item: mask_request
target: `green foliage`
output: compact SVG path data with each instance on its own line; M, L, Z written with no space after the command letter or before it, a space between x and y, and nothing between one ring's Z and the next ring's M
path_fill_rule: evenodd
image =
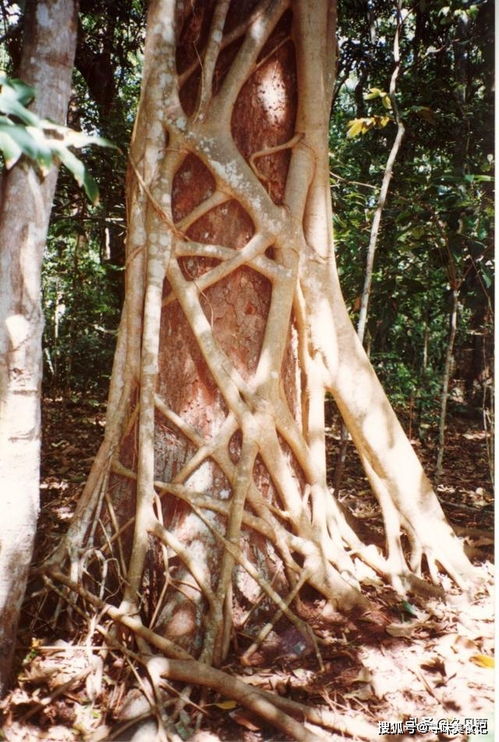
M75 232L73 218L59 218L52 226L43 267L42 279L45 319L44 342L45 387L53 392L67 393L71 390L88 391L105 388L109 381L119 312L117 297L110 291L107 271L94 244L88 242L82 229Z
M43 177L55 162L60 162L71 172L79 186L83 187L91 203L97 203L99 195L97 184L81 160L69 148L79 149L92 145L104 147L113 147L112 143L102 137L84 134L41 118L25 107L35 98L34 89L19 80L9 78L0 71L0 151L4 159L5 167L10 170L23 155L30 159L37 167Z
M493 46L493 3L489 0L473 4L439 1L406 5L400 47L401 67L397 84L396 104L406 131L383 214L375 262L367 336L372 361L396 407L411 409L422 432L432 427L438 414L442 372L447 342L451 286L459 288L460 315L453 388L469 385L468 403L472 401L473 378L487 363L487 344L491 342L493 266ZM386 0L375 0L367 5L354 0L343 0L339 7L339 66L330 134L331 174L337 254L342 286L355 323L364 279L366 249L383 173L396 130L389 120L381 127L381 118L390 116L390 98L386 92L393 69L392 43L395 26L395 4Z

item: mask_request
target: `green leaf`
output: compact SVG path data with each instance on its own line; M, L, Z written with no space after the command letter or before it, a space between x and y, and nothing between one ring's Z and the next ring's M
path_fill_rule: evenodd
M418 614L414 606L407 601L403 600L401 604L402 611L413 617L418 618Z
M0 150L3 155L7 169L10 169L17 161L23 153L22 149L10 135L8 129L11 127L8 127L0 121Z
M464 174L464 180L470 183L477 182L492 182L495 180L492 176L477 174Z
M53 148L61 162L70 170L78 184L83 187L88 197L92 204L97 204L99 200L99 192L97 184L81 160L62 144L58 145L54 145Z
M68 146L72 146L77 148L81 148L87 146L94 145L107 148L120 149L109 140L103 137L92 135L88 135L82 132L78 132L69 130L70 134L69 133L65 139Z
M5 84L4 84L0 93L0 110L2 113L15 116L27 125L38 125L40 121L39 117L27 110L17 95L16 91L11 87Z
M372 100L379 97L383 98L383 97L387 96L387 92L375 87L372 88L371 87L369 93L364 96L365 101L366 100Z
M81 148L93 145L116 149L120 149L109 140L100 136L87 134L81 131L76 131L67 127L55 124L47 119L40 122L47 136L58 141L63 143L67 147Z
M13 90L17 99L24 107L33 101L35 97L35 91L33 87L16 78L11 78L9 79L5 78L5 82L0 81L2 85Z
M489 271L484 268L482 268L481 273L481 277L486 289L492 288L491 287L493 283L493 278Z
M32 134L25 126L9 123L3 116L0 122L0 131L3 135L2 140L7 146L7 151L2 147L6 161L7 168L11 167L18 160L20 155L19 151L38 163L42 169L47 169L52 165L53 159L51 151L42 138L39 139L32 136Z

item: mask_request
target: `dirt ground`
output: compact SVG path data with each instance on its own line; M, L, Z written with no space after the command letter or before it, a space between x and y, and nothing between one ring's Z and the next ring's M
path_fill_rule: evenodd
M486 436L478 420L453 418L449 421L443 478L436 489L447 517L466 545L470 557L475 562L481 582L462 593L444 576L442 582L446 598L401 600L372 573L364 583L373 605L370 615L356 618L334 613L313 595L304 595L296 609L314 630L320 641L320 658L294 627L279 623L244 665L239 658L250 639L240 635L225 670L247 682L320 710L331 724L325 739L383 740L494 740L494 658L493 544L494 518ZM138 720L150 714L143 695L143 681L127 658L99 647L92 618L78 634L68 622L66 640L54 637L55 620L36 597L37 584L32 582L26 603L19 638L17 684L0 706L4 718L0 738L13 742L84 740L133 740L147 742L159 739L154 720L143 722L141 737L133 736ZM104 410L101 400L87 397L68 403L46 399L44 403L44 439L41 488L42 508L36 559L42 558L65 530L103 432ZM243 742L284 741L284 737L230 700L202 690L190 695L188 704L177 706L175 718L176 739L209 742L234 740ZM380 514L350 443L339 498L375 539L382 534ZM413 441L431 477L436 456L436 445L429 435L424 443ZM330 467L332 471L337 453L339 432L335 424L328 431Z

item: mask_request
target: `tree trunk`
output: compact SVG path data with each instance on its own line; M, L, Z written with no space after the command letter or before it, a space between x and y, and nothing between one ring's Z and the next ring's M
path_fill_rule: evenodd
M459 289L452 286L452 295L449 322L449 330L442 381L439 424L439 434L436 465L435 472L435 481L438 482L442 476L445 447L445 438L447 414L447 408L449 396L449 388L454 366L454 349L457 330L459 311Z
M283 614L313 641L310 632L290 606L301 585L308 584L338 609L368 608L355 568L361 559L403 592L423 585L419 575L425 558L432 580L439 582L437 563L460 583L474 574L376 377L348 317L338 281L332 243L327 140L334 65L335 4L326 0L249 0L182 3L154 0L150 7L141 100L130 154L128 259L126 297L110 391L106 434L65 542L46 569L91 601L92 585L104 581L104 563L109 601L121 607L103 609L133 629L142 652L153 646L172 658L196 657L217 666L227 654L234 629L256 637L263 619ZM387 554L361 542L344 518L327 485L325 456L324 395L331 390L357 447L382 510L387 534ZM61 577L60 566L65 555L70 556L73 581ZM409 567L400 542L403 529L410 540ZM250 606L259 601L259 611L250 614ZM174 674L167 662L161 672Z
M40 303L41 279L41 264L57 175L55 166L42 180L28 162L20 161L10 172L2 174L2 200L0 208L0 487L3 510L1 526L0 573L0 695L6 691L12 661L19 610L24 594L31 557L39 506L41 354L42 315ZM71 78L76 36L76 4L62 0L39 0L26 6L23 54L18 76L36 89L33 111L58 123L64 123L71 89Z

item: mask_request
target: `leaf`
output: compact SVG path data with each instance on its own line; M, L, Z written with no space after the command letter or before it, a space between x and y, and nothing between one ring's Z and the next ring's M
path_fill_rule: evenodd
M364 124L363 123L364 119L354 119L348 122L349 128L346 134L347 138L353 138L357 136L362 133L363 128Z
M385 629L388 634L395 637L410 637L414 632L417 627L417 625L413 623L405 623L401 624L392 622L394 623L387 625Z
M478 174L464 174L464 180L470 183L477 182L493 182L495 179L491 176Z
M447 674L445 663L441 657L436 655L424 661L420 665L421 669L426 670L430 672L436 673L440 673L442 676L446 676Z
M407 601L403 600L401 604L401 607L404 612L416 618L418 618L418 614L414 606Z
M213 705L223 710L231 710L235 709L238 705L236 701L231 699L219 702L214 703Z
M361 134L363 135L373 128L384 128L393 119L389 116L385 115L385 116L376 115L371 117L365 117L351 120L348 122L349 128L347 132L347 138L353 138Z
M17 98L12 89L4 85L0 94L0 111L6 114L15 116L27 125L38 125L40 120L36 115L26 109L22 103Z
M14 164L20 156L18 150L39 164L43 170L50 167L53 161L52 153L42 138L34 137L32 131L28 128L21 125L7 123L5 118L2 122L0 119L0 131L4 135L2 139L7 145L6 166L10 167Z
M488 668L495 668L495 661L494 657L482 654L475 654L477 655L472 655L469 659L475 664L481 667Z
M6 74L0 71L0 151L3 155L6 167L11 168L23 154L36 162L44 175L51 166L55 156L70 170L79 185L83 187L90 201L94 204L98 203L99 195L98 186L83 163L69 150L70 146L78 148L94 145L119 149L108 140L102 137L89 135L83 132L76 132L71 129L40 118L27 109L25 105L33 100L35 94L33 88L19 80L7 78Z
M248 717L248 712L234 712L229 715L235 722L247 729L254 732L258 731L261 727L256 724L256 718L254 721Z
M436 119L434 111L430 107L424 106L415 106L413 109L417 115L432 125L436 125Z
M387 96L387 92L375 87L372 88L371 87L369 93L364 96L365 101L366 100L372 100L379 97L383 98L383 97Z
M358 675L352 679L352 683L360 682L361 683L368 683L372 682L372 675L370 671L366 666L362 666L359 671Z
M9 134L8 129L6 131L4 126L0 121L0 151L2 152L5 162L6 168L9 169L15 164L22 154L22 149Z
M364 684L358 688L358 689L343 694L343 698L351 698L366 701L373 697L373 690L370 684Z
M392 119L391 117L387 115L383 116L375 115L372 120L374 125L375 126L379 128L384 128Z
M489 271L482 267L481 273L481 277L484 284L487 289L491 287L493 282L493 278Z
M103 137L95 135L90 135L81 131L76 131L70 128L56 124L48 120L43 120L40 122L46 134L46 135L62 143L67 147L74 147L78 149L88 146L94 145L107 148L120 149L109 140Z
M63 145L53 145L53 148L61 162L70 170L78 184L83 187L89 199L94 205L98 203L99 197L99 191L96 183L81 160L75 156L72 152Z
M16 78L8 78L3 72L0 76L0 85L13 91L18 101L25 106L32 102L35 97L35 92L33 87Z

